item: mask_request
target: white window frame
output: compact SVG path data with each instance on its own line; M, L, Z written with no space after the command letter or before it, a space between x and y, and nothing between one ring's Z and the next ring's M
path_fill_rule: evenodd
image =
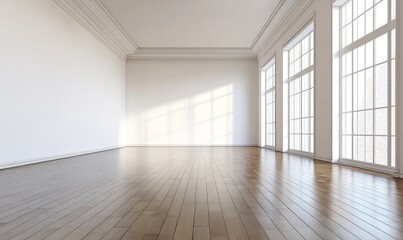
M262 108L262 114L263 128L261 134L263 134L264 146L265 148L269 148L275 150L276 148L276 66L275 55L268 62L268 63L264 65L261 70L261 78L262 76L261 82L262 96L261 94L262 102L263 107ZM273 121L268 123L268 115L267 108L269 104L273 104L272 113L271 112ZM273 144L268 144L268 135L273 134ZM273 100L269 103L267 102L267 98L270 93L272 93ZM269 123L273 125L273 130L271 133L268 133L268 127ZM273 82L272 86L268 89L267 85L269 78ZM268 76L267 73L270 68L272 72L271 76Z
M295 37L285 46L284 50L287 56L286 60L287 68L287 76L286 85L288 86L287 90L288 114L288 120L287 118L288 126L288 152L311 157L314 156L315 150L315 35L314 20L311 20L308 24L304 26L303 30L297 33ZM309 98L309 109L311 113L307 118L311 118L312 122L309 133L302 133L302 119L305 119L302 116L302 101L300 101L300 115L299 120L301 121L300 132L299 134L301 138L300 140L301 150L292 149L293 145L291 143L291 120L297 120L296 118L291 119L290 83L297 79L307 75L307 74L311 74L312 81L312 85L307 88L309 89L300 90L299 95L306 91L310 91ZM307 53L311 52L312 58L311 66L310 64L307 68L302 68L302 58L304 54L300 53L301 63L301 69L297 72L292 72L291 76L290 64L294 63L296 61L290 62L290 51L298 44L302 42L308 35L311 39L312 43L312 47ZM301 137L305 135L310 136L308 143L312 151L303 151L302 145L303 141ZM301 51L302 53L302 46Z
M396 109L396 103L392 101L392 95L396 97L396 92L392 92L392 83L394 87L394 91L396 91L396 76L392 81L392 62L394 61L394 71L396 71L396 55L392 59L391 52L392 44L396 44L396 35L392 39L392 31L396 32L396 13L392 14L392 8L396 10L395 5L391 5L394 0L385 0L388 4L388 22L381 27L375 28L375 22L376 16L374 12L373 22L373 30L367 34L355 40L343 47L342 16L342 6L347 3L354 1L354 0L336 0L334 6L339 8L339 21L338 25L339 37L339 82L340 86L339 97L339 111L340 115L339 122L339 151L340 161L369 168L385 171L392 171L396 166L396 149L392 150L392 137L395 145L396 137L396 130L392 131L392 123L396 124L396 113L392 120L392 109ZM375 63L375 57L373 57L373 63L371 67L373 70L372 80L375 81L375 67L387 63L388 89L387 106L380 109L387 108L388 123L387 138L387 165L383 165L375 163L375 137L378 136L375 132L375 111L372 116L373 128L373 135L365 133L364 137L368 136L373 138L372 151L372 163L361 161L354 159L354 136L360 137L362 135L354 132L354 112L367 111L378 109L374 104L371 108L364 108L364 110L357 110L351 109L352 121L351 149L352 153L351 159L347 159L343 157L343 98L342 92L343 90L343 56L349 52L353 53L353 50L357 49L372 41L374 43L377 38L382 36L385 34L387 35L388 47L387 61L380 63ZM351 78L354 73L362 71L360 70L354 71L353 66L351 67L352 69ZM353 54L351 64L353 65L354 61L354 56ZM381 1L377 2L374 2L374 6L380 3ZM373 46L373 53L375 56L375 51ZM352 94L354 94L354 86L353 88ZM375 94L373 94L372 98L375 98ZM352 99L352 103L354 106L353 97ZM394 156L395 161L391 160ZM366 14L365 10L362 14ZM368 69L366 65L364 69ZM393 129L397 129L395 125Z

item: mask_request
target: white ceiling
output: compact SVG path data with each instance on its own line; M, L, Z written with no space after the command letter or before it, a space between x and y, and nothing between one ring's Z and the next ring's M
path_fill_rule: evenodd
M136 44L141 48L250 48L258 35L275 10L277 5L283 0L100 0L110 13L123 28Z

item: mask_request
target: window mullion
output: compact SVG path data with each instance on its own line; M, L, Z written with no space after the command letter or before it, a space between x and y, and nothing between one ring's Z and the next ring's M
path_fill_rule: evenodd
M388 136L387 141L388 145L387 150L388 148L388 157L387 155L388 166L392 166L391 157L391 142L392 144L391 137L392 124L391 109L391 101L392 103L391 96L392 96L391 91L392 82L391 81L391 63L392 65L391 56L391 48L392 44L391 40L391 31L389 31L388 34L388 65L387 69L388 73L387 72L388 90L388 112L387 110L388 119L387 124L388 122L388 127L387 132L388 130ZM389 13L389 21L390 19L391 5L391 1L389 0L389 9L388 7Z

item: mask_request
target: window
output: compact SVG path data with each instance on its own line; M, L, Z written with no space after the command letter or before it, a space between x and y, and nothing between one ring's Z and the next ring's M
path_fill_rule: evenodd
M265 144L266 146L275 147L275 89L275 61L273 58L262 70L262 84L263 94L264 112Z
M314 35L313 22L298 36L288 45L291 47L286 47L288 58L288 81L289 127L289 149L302 152L313 153L314 149Z
M340 84L341 140L341 159L352 160L395 167L395 46L394 11L395 0L350 0L340 6L340 30L341 80Z

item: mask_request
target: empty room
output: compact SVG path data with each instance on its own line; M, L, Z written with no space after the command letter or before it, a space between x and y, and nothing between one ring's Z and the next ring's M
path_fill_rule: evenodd
M0 14L0 240L118 240L205 240L364 239L403 239L403 0L48 0L1 0Z

